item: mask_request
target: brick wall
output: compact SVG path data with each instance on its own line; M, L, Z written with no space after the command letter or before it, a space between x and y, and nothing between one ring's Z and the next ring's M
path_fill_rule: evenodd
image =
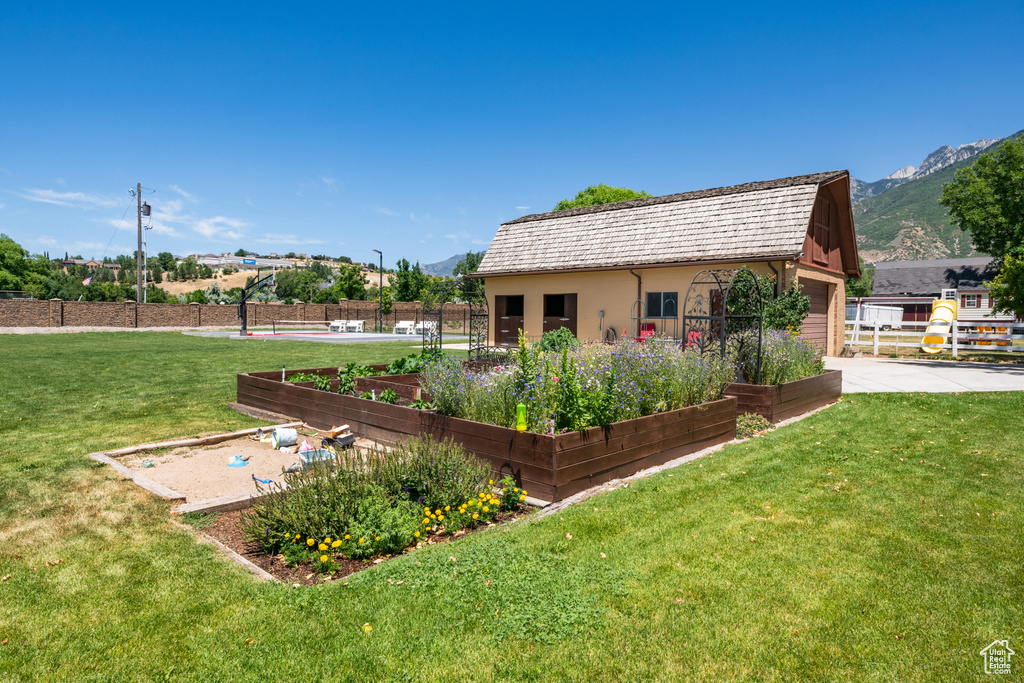
M190 327L233 327L240 324L237 305L136 303L132 301L120 302L83 302L54 300L47 301L29 300L0 300L0 327L37 327L96 326L117 328ZM363 320L366 331L374 330L378 315L377 303L373 301L342 301L336 304L310 304L300 303L289 305L262 303L247 303L249 327L268 325L275 320L323 321L338 320ZM390 331L399 321L410 320L418 322L423 319L422 302L394 302L392 313L383 317L384 331ZM466 320L468 307L461 304L445 304L444 317L449 330L458 331Z

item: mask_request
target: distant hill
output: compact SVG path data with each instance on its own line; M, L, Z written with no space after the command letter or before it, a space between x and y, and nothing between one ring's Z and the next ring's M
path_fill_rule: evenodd
M420 264L421 271L430 275L443 277L448 276L452 276L454 268L466 255L465 253L460 253L440 262L429 264Z
M957 170L973 163L981 152L994 148L1001 141L984 140L956 148L944 145L927 157L918 168L907 167L879 181L869 184L851 178L851 187L855 199L853 207L860 254L866 262L905 260L923 260L965 257L977 254L970 240L970 236L951 223L944 206L939 203L943 184L952 180ZM1022 135L1022 131L1010 137L1015 138Z

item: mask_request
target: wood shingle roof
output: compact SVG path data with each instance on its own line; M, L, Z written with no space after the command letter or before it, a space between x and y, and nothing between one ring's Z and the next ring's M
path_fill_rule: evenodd
M478 276L711 261L795 258L801 252L819 184L847 175L846 171L836 171L663 196L526 216L501 225L477 272Z

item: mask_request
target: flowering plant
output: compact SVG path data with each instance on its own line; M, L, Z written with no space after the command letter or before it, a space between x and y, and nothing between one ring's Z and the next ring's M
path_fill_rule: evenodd
M510 366L483 372L470 371L452 357L440 358L426 365L420 381L424 389L433 395L438 412L446 415L506 426L514 424L516 404L525 405L528 430L539 433L553 433L587 428L717 400L734 375L734 365L715 354L702 354L698 349L682 349L677 345L651 340L641 344L628 339L612 345L590 343L554 351L546 351L538 345L529 344L522 335Z

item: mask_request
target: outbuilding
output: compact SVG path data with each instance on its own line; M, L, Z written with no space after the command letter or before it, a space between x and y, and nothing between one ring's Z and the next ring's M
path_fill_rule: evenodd
M843 348L846 278L860 276L850 196L850 178L847 171L834 171L525 216L501 225L474 277L485 278L490 317L489 344L515 345L520 330L533 340L547 331L566 326L581 339L606 339L637 334L637 309L658 335L679 336L685 293L695 275L703 269L748 266L757 273L777 275L777 288L787 288L795 279L811 299L811 311L803 326L804 337L817 343L831 356Z

